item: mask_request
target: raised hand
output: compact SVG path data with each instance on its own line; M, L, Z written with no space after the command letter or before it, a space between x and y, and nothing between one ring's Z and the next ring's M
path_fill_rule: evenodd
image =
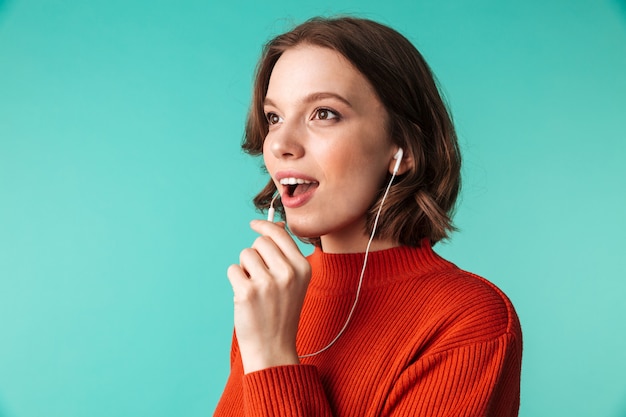
M274 366L294 364L299 363L295 344L298 324L304 298L311 275L310 265L286 230L283 223L273 223L262 220L253 220L250 227L260 234L251 247L243 250L240 254L240 265L230 265L227 274L234 291L234 322L245 374Z

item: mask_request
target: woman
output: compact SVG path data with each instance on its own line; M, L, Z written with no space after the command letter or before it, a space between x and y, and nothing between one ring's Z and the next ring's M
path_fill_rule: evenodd
M240 264L229 267L228 276L234 291L235 334L231 353L231 373L214 416L515 416L518 412L522 343L519 322L510 301L491 283L440 258L430 247L453 231L451 213L460 187L460 157L454 129L429 68L415 47L398 32L372 21L353 18L313 19L268 42L259 63L243 149L253 155L262 154L271 179L254 201L259 209L277 208L292 234L315 245L314 253L305 259L282 223L257 220L250 225L261 236L240 254Z

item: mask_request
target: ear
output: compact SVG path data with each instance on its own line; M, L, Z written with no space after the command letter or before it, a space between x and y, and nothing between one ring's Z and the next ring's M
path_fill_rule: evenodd
M410 150L403 150L403 151L399 158L401 158L400 165L396 174L398 176L403 174L412 169L414 165L414 161ZM392 158L389 165L388 169L390 174L392 175L397 162L397 158ZM396 147L394 151L394 157L398 155L399 147Z

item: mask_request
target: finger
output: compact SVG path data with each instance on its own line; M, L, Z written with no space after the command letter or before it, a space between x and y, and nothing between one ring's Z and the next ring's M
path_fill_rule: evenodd
M248 276L244 270L238 265L232 264L227 270L227 276L232 287L236 298L240 294L246 291L247 287L250 285Z
M292 278L297 277L306 281L310 278L311 267L308 261L303 255L293 239L286 231L283 226L264 221L252 222L251 227L262 235L255 242L253 246L258 252L268 266L270 273L283 282L290 282Z
M244 272L248 274L249 279L263 279L268 278L269 273L268 270L268 266L265 260L255 248L244 248L240 254L240 265Z
M269 269L273 263L277 260L286 260L286 256L284 255L282 251L271 237L262 235L256 238L251 247L252 249L256 250L259 255L264 262Z
M269 273L277 279L289 279L294 276L296 271L292 263L296 265L305 260L301 255L297 258L290 260L281 250L271 237L267 236L260 236L255 241L252 246L257 252L267 267Z
M302 256L301 252L296 243L286 230L283 223L281 224L274 223L262 220L253 220L250 224L252 229L263 236L270 237L281 251L289 258L299 257Z

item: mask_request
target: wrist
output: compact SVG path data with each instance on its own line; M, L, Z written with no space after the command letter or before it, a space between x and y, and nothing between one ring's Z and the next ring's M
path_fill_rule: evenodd
M244 371L244 374L247 374L265 369L279 366L296 365L300 364L299 358L295 348L283 351L258 351L253 353L245 354L242 351L242 359Z

